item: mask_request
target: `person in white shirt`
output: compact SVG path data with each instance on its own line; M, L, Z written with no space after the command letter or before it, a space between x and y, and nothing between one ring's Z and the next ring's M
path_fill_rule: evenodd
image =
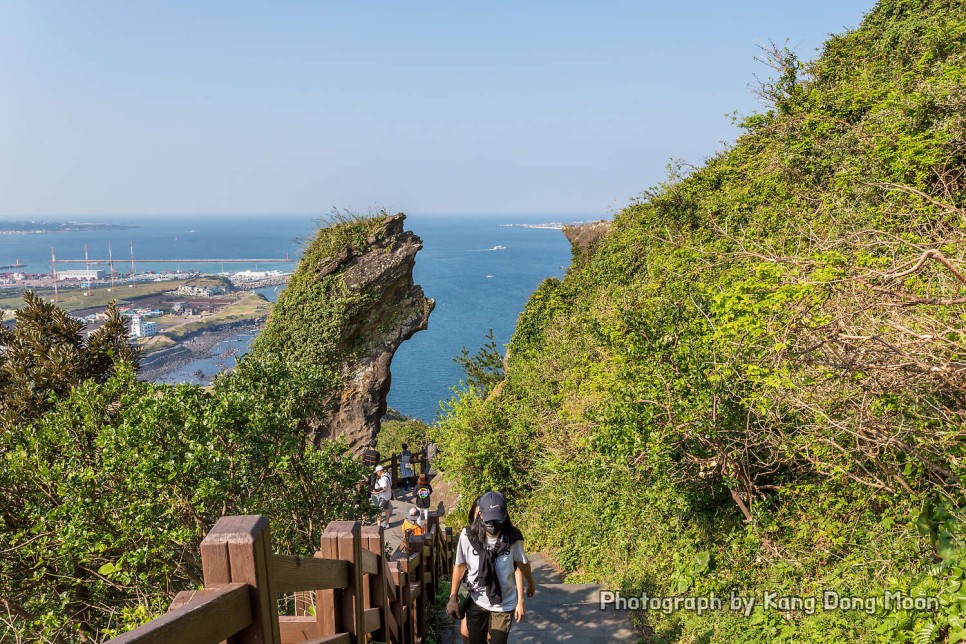
M526 566L529 562L523 547L523 534L508 520L505 497L497 492L488 492L479 498L477 515L472 524L461 532L458 543L451 587L451 596L445 612L457 619L461 619L458 592L459 586L465 574L470 593L470 599L465 612L470 644L506 644L514 617L519 623L525 614L523 583L523 575L515 575L516 568ZM528 583L531 587L527 594L532 595L532 575L528 575Z
M381 527L388 528L390 519L393 512L393 507L391 503L392 497L392 484L391 477L382 465L378 465L375 469L375 481L373 485L373 502L379 507L382 516Z

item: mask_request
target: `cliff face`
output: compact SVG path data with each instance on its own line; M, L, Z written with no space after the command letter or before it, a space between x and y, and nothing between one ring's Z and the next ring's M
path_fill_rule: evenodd
M423 245L419 237L404 228L405 214L351 219L321 229L309 246L253 350L280 356L305 368L323 368L335 383L320 397L317 416L308 423L315 443L342 435L356 453L378 432L391 382L390 364L397 348L417 331L425 329L434 304L413 281L414 258Z
M592 254L598 243L611 229L612 224L611 220L601 220L577 225L567 225L563 227L562 231L567 240L571 242L573 263L578 265L586 257Z
M367 237L365 251L358 253L350 249L320 267L319 278L339 272L346 287L357 293L367 293L371 299L368 306L350 319L343 332L342 341L346 347L358 346L363 348L343 365L344 386L332 396L315 433L315 441L343 435L354 451L361 451L368 440L378 433L380 420L387 410L386 400L391 384L391 361L398 347L418 331L425 329L435 302L425 297L422 288L414 283L413 274L416 253L422 248L421 238L403 228L404 214L398 214L385 218L383 225Z

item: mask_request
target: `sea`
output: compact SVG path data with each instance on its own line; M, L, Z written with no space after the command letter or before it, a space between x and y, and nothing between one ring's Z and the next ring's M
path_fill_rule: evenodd
M518 317L533 290L547 277L562 277L570 261L570 245L559 229L529 226L595 220L602 216L506 215L416 215L407 216L406 227L422 238L424 246L415 259L414 279L436 303L427 328L399 347L391 366L392 379L388 405L406 415L432 423L464 375L455 360L464 346L474 352L485 343L490 330L501 351L510 340ZM131 226L125 229L63 232L26 235L0 235L0 266L19 261L27 266L19 270L29 273L49 273L52 248L58 260L84 258L85 246L91 260L107 260L110 247L118 272L130 272L132 246L138 272L178 270L212 272L251 270L294 270L303 248L324 220L307 216L275 215L245 216L173 216L85 218L89 222ZM232 365L228 350L243 354L251 343L252 335L230 336L207 356L158 379L162 382L199 382L198 371L208 376ZM191 263L196 258L220 259L247 258L282 260L270 263ZM282 287L267 287L259 291L274 302ZM180 263L151 264L148 259L183 259ZM79 221L83 219L49 216L46 221Z

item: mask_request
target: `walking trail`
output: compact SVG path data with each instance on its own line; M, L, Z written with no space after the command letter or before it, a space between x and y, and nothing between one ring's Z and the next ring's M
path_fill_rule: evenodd
M509 639L510 644L539 644L561 642L572 644L601 644L609 642L638 642L640 638L632 628L628 613L599 610L599 584L565 584L557 572L540 553L532 553L530 557L537 588L534 596L525 600L526 614L522 622L513 625ZM403 543L401 525L412 505L412 496L397 489L393 503L394 510L389 529L385 530L386 542L395 550ZM443 633L443 644L460 644L459 624L455 623ZM437 507L441 517L445 512L445 508Z

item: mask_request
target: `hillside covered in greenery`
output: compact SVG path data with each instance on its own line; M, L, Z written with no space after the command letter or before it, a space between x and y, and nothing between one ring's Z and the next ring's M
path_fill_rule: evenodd
M264 514L271 518L273 550L309 556L317 550L323 528L332 520L366 518L374 511L359 483L368 473L342 439L313 444L310 424L325 399L340 385L345 349L327 335L339 329L315 323L313 316L275 319L286 335L285 348L265 346L283 333L274 331L230 373L219 375L210 387L154 385L136 379L138 355L128 343L125 322L112 304L107 325L85 338L82 324L56 306L28 293L10 328L0 328L0 641L102 641L165 612L177 591L201 587L203 579L199 543L221 515ZM362 231L377 225L364 217L324 226L309 244L292 281L298 287L314 276L320 258L354 245ZM336 310L354 311L357 323L366 319L354 302L338 302L330 294L325 304ZM328 311L333 325L346 321Z
M485 378L460 391L436 431L445 470L457 473L466 499L490 487L508 491L531 550L544 549L576 580L602 580L612 588L663 596L729 594L819 596L816 611L755 608L747 618L733 611L649 613L640 616L654 641L707 642L890 641L955 642L966 638L962 507L966 496L966 5L942 0L881 0L856 30L829 38L818 60L804 64L786 50L769 52L776 78L759 88L770 109L742 120L744 133L733 145L691 172L675 175L616 216L608 235L576 253L564 280L547 279L532 296L512 338L504 378ZM882 604L886 590L941 599L938 611L889 610ZM821 600L824 590L876 600L870 610L824 610Z

